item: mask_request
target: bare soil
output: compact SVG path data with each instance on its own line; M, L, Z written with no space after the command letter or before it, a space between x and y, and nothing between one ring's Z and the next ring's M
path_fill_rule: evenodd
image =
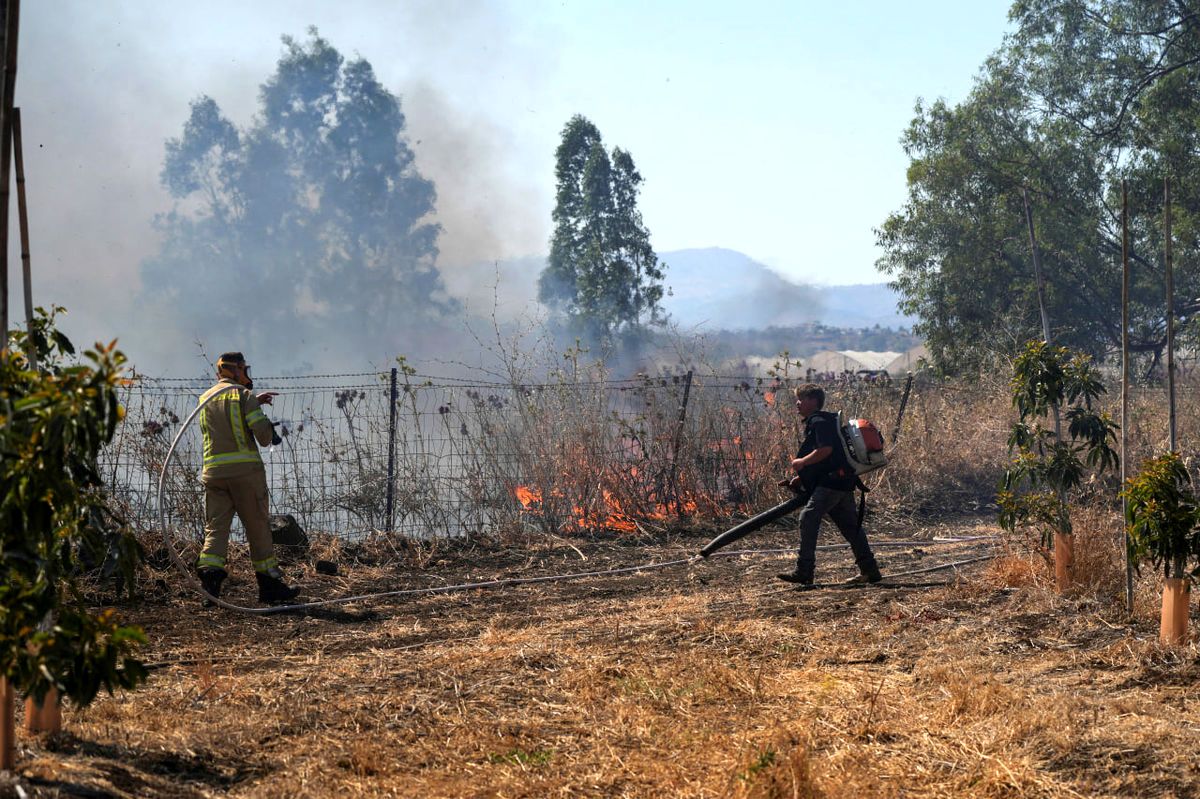
M65 712L63 735L21 739L16 780L0 781L0 796L101 796L705 797L1200 796L1200 713L1194 700L1200 674L1196 646L1159 647L1152 576L1139 583L1139 612L1129 620L1118 597L1097 589L1062 598L1046 588L1043 565L1011 554L949 570L890 577L882 586L849 588L834 583L855 573L846 549L820 552L817 591L797 591L772 577L793 565L787 553L725 557L639 573L384 600L264 618L201 608L170 571L148 581L145 601L121 611L146 629L154 675L144 689ZM339 553L340 575L318 576L309 557L289 569L311 598L601 569L688 557L706 538L676 534L647 539L549 541L545 545L481 543ZM878 549L884 573L894 575L996 552L989 539L948 545L932 538L996 533L983 522L874 536L905 545ZM734 547L787 547L795 533L779 530L746 538ZM251 603L253 583L237 561L228 593Z

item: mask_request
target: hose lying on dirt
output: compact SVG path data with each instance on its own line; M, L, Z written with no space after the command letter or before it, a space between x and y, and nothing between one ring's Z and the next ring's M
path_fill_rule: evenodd
M232 385L212 394L197 406L179 428L163 461L159 477L157 499L160 523L169 558L184 576L189 588L215 605L229 610L258 615L268 615L391 597L446 593L491 588L534 584L647 571L694 563L702 559L700 555L639 565L564 574L519 578L505 578L446 586L385 591L311 602L263 607L241 606L213 596L203 589L198 578L182 559L174 546L167 522L167 514L163 500L167 469L184 434L196 417L209 402L231 390L236 390L240 386ZM974 536L957 539L935 539L931 541L899 542L875 542L876 547L908 546L913 548L935 544L959 543L992 538L988 536ZM795 552L794 548L779 549L743 550L713 552L709 557L727 557ZM993 557L987 555L978 558L889 576L896 577L949 568ZM823 550L845 548L846 543L817 547Z

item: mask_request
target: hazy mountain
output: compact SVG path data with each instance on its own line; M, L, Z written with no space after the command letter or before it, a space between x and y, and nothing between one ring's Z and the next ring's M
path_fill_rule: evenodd
M719 248L675 250L658 254L667 267L665 282L671 293L663 299L664 308L683 329L724 330L760 329L818 323L841 328L908 327L915 321L896 312L896 295L885 283L835 286L799 285L740 252ZM443 276L448 292L465 302L471 311L487 316L494 310L501 318L509 318L536 303L537 279L545 264L544 256L528 256L460 270L444 269Z
M683 328L700 326L706 329L749 329L817 322L838 327L909 327L915 319L900 314L896 308L897 296L885 283L837 286L814 286L795 283L742 253L722 248L680 250L660 253L659 257L668 266L665 283L670 287L670 295L664 298L663 306Z

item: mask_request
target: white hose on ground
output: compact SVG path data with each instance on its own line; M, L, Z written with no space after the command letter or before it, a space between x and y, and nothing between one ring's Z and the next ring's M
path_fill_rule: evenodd
M217 606L230 610L257 615L268 615L391 597L446 593L487 588L543 583L646 571L693 563L702 559L700 555L667 561L592 571L524 578L505 578L446 586L386 591L310 602L264 607L241 606L213 596L204 590L197 577L177 552L168 528L164 497L166 471L184 434L196 417L210 401L240 386L232 385L210 395L186 418L173 440L162 465L159 477L157 498L160 524L169 558L184 576L191 589ZM890 541L875 542L874 547L917 547L933 544L961 543L992 538L988 536L972 536L958 539L940 539L910 542ZM716 557L792 553L796 548L726 551L713 553L710 557ZM939 570L992 557L988 556L910 572L888 575L893 577ZM817 547L822 550L846 548L849 544L834 544Z

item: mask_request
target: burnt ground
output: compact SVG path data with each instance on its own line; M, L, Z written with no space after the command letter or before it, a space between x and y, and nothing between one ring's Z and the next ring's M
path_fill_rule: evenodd
M1111 588L1092 588L1064 598L1047 589L1041 563L1010 553L950 570L890 577L883 586L848 588L833 583L854 573L846 549L821 551L817 575L828 587L801 593L772 578L792 565L786 553L724 557L652 571L432 595L406 596L262 618L200 607L168 570L146 577L144 601L121 612L147 630L152 677L144 689L65 711L63 735L21 738L16 781L0 782L1 795L62 796L498 796L883 796L1200 796L1200 716L1194 700L1200 672L1195 646L1159 647L1153 580L1140 583L1138 612L1130 620ZM290 566L309 599L602 569L686 558L708 538L678 534L632 539L549 541L544 545L481 543L318 553L341 560L339 576L317 575L308 557ZM893 575L995 553L996 541L936 542L936 536L993 535L986 523L963 522L876 537L881 565ZM793 535L779 530L745 539L731 548L787 547ZM229 594L250 603L253 582L244 572L231 579Z

